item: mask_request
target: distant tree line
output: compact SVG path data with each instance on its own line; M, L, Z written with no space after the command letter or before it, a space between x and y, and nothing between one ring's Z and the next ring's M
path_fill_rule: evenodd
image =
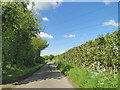
M51 61L54 57L54 55L48 55L50 56L46 55L42 57L46 60L50 59Z

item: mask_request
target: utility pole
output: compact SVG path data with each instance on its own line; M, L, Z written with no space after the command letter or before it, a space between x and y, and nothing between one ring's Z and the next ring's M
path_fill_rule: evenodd
M120 45L118 48L118 56L120 57ZM120 66L120 58L117 59L119 60L118 62L119 66L118 64L118 71L120 68L119 64Z
M65 52L65 64L66 62L66 50Z

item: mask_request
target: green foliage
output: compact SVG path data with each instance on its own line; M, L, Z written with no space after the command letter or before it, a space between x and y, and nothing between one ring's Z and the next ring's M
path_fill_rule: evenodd
M67 63L71 64L72 65L82 66L83 64L87 67L91 67L89 66L93 64L96 62L97 66L99 63L99 67L97 68L100 68L100 66L103 66L104 69L104 66L107 70L108 69L112 68L113 73L114 71L114 70L118 68L118 64L119 56L118 57L119 42L118 37L120 34L119 32L120 30L117 30L115 31L111 34L107 33L105 36L101 35L99 35L99 37L94 40L91 40L77 47L75 47L71 49L66 52ZM62 55L55 56L54 60L61 59L59 58L64 58L64 54L60 54Z
M55 63L58 68L66 75L80 88L118 88L118 74L112 75L114 74L109 74L109 72L105 72L104 70L101 70L101 72L97 72L97 70L92 70L91 68L79 67L73 65L67 64L63 61L61 60L56 60Z
M42 31L41 19L36 15L33 13L33 9L29 11L27 8L27 6L28 2L2 2L2 40L2 64L3 68L2 69L3 81L10 80L23 76L32 72L46 63L44 58L40 56L40 51L44 49L50 45L46 43L48 42L47 41L42 39L43 38L37 38L36 35L38 32L39 34L41 30Z
M68 76L71 77L69 78L79 86L77 87L84 88L118 88L118 67L119 63L118 61L120 58L119 54L120 55L118 50L120 50L120 30L116 30L111 34L107 33L105 36L101 35L99 35L99 37L94 40L90 40L81 45L77 47L75 47L71 49L66 52L66 64L65 61L65 55L64 53L60 55L55 56L53 60L55 61L55 63L59 68L62 71ZM66 69L70 66L75 66L72 68ZM67 66L68 64L68 67Z
M43 38L32 38L32 42L33 50L32 54L34 55L34 59L32 60L35 60L36 63L39 63L40 59L39 60L40 56L40 51L44 49L50 45L46 43L48 42L47 41L42 39Z
M22 66L18 68L8 68L8 69L3 71L3 74L2 81L8 81L22 76L23 78L24 75L28 75L36 70L44 65L46 63L41 63L43 64L37 64L36 66L30 67Z
M56 60L61 60L65 59L65 53L63 53L63 54L55 56L54 57L53 59Z
M48 55L50 56L46 55L42 57L46 60L50 59L51 61L54 57L54 55Z
M47 47L48 47L47 41L42 39L43 38L37 38L36 35L38 32L39 34L41 30L42 31L41 19L36 15L33 13L33 9L29 11L27 8L28 2L3 2L1 3L2 7L2 62L3 70L9 69L8 68L8 66L12 68L12 67L15 68L15 67L18 68L21 66L32 66L38 63L40 63L44 60L41 56L40 58L40 51Z
M49 58L51 61L54 57L54 55L49 55L48 59Z
M50 56L46 55L42 57L46 60L50 59L49 58L49 57Z
M101 72L99 73L94 70L93 70L86 68L80 68L76 67L74 68L69 70L66 74L68 76L69 76L71 80L75 82L78 86L80 88L118 88L118 76L117 74L114 78L114 75L112 75L107 72Z
M44 49L50 45L46 43L48 42L47 41L42 39L43 38L32 38L32 44L34 48L35 49L40 51Z

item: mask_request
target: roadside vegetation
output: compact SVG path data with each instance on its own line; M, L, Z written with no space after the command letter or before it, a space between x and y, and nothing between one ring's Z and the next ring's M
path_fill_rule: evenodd
M35 64L37 65L30 67L32 66L24 66L17 68L11 68L11 67L6 70L3 70L3 76L2 81L3 79L3 83L8 83L13 81L17 81L21 79L23 79L27 76L31 75L32 73L40 68L45 64L47 63L45 62L44 62L40 64Z
M37 15L34 9L28 10L26 6L30 3L26 1L22 2L3 2L1 3L2 7L2 56L2 75L3 81L12 80L19 77L29 74L42 66L48 61L53 60L59 69L73 81L80 88L118 88L118 68L120 57L120 45L120 30L116 30L111 34L107 33L105 36L101 35L97 38L94 40L90 40L79 46L71 49L66 52L66 63L65 60L65 53L62 54L54 57L53 55L41 57L40 54L41 50L42 50L49 46L49 45L46 40L37 37L37 36L40 32L44 31L44 28L42 24L41 25L42 20L39 15ZM32 3L32 7L34 7L35 3Z
M116 73L115 75L111 74L110 73L103 70L102 69L99 73L97 70L92 70L91 68L81 67L80 67L73 65L66 64L65 62L61 61L55 61L56 66L60 69L61 72L62 70L62 74L63 73L67 76L68 76L70 80L71 80L75 83L77 87L82 88L118 88L118 72L116 69Z
M48 55L50 56L46 55L42 57L46 60L52 60L54 57L54 55Z
M119 54L120 56L120 52L118 51L120 47L119 48L120 42L120 30L116 30L111 34L107 33L105 36L101 35L97 38L95 40L91 40L77 47L75 47L71 49L66 52L66 61L65 58L65 53L64 53L60 55L55 56L53 60L59 69L66 75L80 88L118 88L118 62L119 64L118 60L120 59Z
M40 16L36 14L36 12L33 8L35 4L33 2L32 5L32 9L30 10L28 10L27 6L29 3L29 2L25 0L24 2L1 2L2 8L2 75L3 81L8 80L14 79L15 78L30 73L40 67L45 64L44 58L40 57L40 51L44 49L49 46L49 45L46 40L37 37L37 33L38 34L45 29L41 23L42 20Z

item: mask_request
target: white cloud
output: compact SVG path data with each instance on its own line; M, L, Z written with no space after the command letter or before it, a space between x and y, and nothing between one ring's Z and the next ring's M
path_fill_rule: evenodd
M67 38L67 35L64 35L65 38Z
M40 32L40 34L36 34L36 35L39 39L40 37L47 38L51 38L52 40L53 36L43 32Z
M69 38L76 37L75 35L70 34L68 35L64 35L65 38Z
M65 53L65 51L61 51L63 52L60 52L60 54Z
M54 54L57 54L57 52L54 52Z
M49 21L50 20L46 17L41 18L45 21Z
M104 22L103 25L104 26L111 25L117 27L118 27L118 23L115 22L115 20L109 20L108 22Z
M105 5L110 5L111 4L110 0L104 0Z
M75 35L70 35L67 37L75 37Z
M42 1L44 0L41 1L41 0L31 0L30 5L29 3L28 8L29 9L31 9L32 5L32 3L31 2L34 1L35 3L34 9L35 8L36 9L43 10L47 10L51 8L54 8L55 10L55 8L60 6L62 4L60 3L64 1L62 0L50 0L44 1L46 0Z

